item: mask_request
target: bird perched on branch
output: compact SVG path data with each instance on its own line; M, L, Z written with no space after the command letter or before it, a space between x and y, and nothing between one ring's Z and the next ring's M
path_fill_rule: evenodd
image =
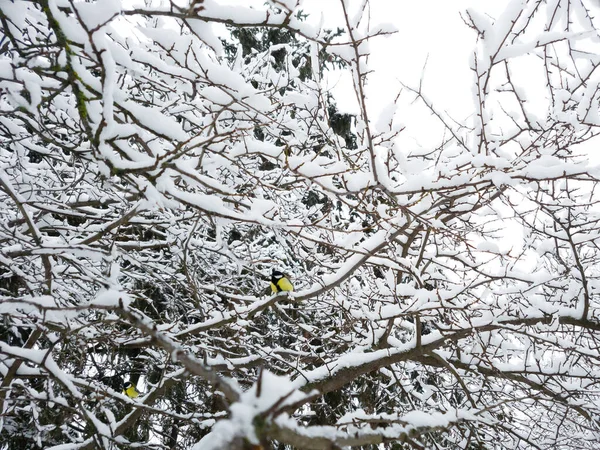
M133 399L138 397L140 393L137 390L134 384L129 381L128 381L124 383L123 388L123 394L127 395L128 397Z
M272 273L270 286L273 294L285 291L293 291L294 288L287 275L282 272L278 270L274 269Z

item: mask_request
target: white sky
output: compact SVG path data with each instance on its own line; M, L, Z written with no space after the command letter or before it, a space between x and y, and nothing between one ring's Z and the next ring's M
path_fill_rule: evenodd
M473 75L469 68L469 59L475 49L476 41L475 33L463 21L460 14L470 7L496 18L507 4L509 0L370 0L371 24L392 23L398 30L397 34L372 40L369 67L375 71L369 76L368 91L370 111L374 115L393 100L401 88L400 81L414 87L418 86L426 62L423 85L426 95L434 101L436 108L448 111L456 119L463 120L473 111L472 98ZM343 17L339 0L303 0L301 8L310 14L309 20L318 22L323 13L325 27L333 28ZM334 91L339 109L350 112L356 112L356 100L353 95L343 94L353 92L350 76L343 78L337 77L333 81L337 85ZM414 108L399 108L397 118L412 129L411 123L421 120ZM440 136L435 133L417 133L422 136L417 145L427 146L439 144ZM355 0L350 4L358 6L361 2ZM431 138L431 142L423 141L427 136ZM418 124L413 123L415 129L419 129Z
M400 87L399 80L411 85L417 85L427 58L424 89L445 109L470 110L471 106L461 108L460 103L470 102L472 79L468 59L475 46L475 34L462 20L459 14L470 7L496 18L510 0L370 0L371 24L392 23L399 31L391 37L377 39L372 42L370 65L375 71L370 77L370 85L378 88L369 94L372 98L382 96L382 104L388 103L384 99L396 94ZM320 22L322 14L324 26L330 28L344 24L340 0L300 0L300 9L309 14L309 22L316 25ZM216 0L222 4L227 4L262 7L264 0ZM339 96L338 107L349 112L354 109L353 100L348 96ZM350 0L350 4L357 8L363 0ZM350 86L350 80L342 80L342 90Z
M423 74L423 91L437 110L446 112L454 119L464 124L474 111L472 88L474 84L474 76L469 61L476 46L476 34L463 21L460 14L468 8L474 9L481 14L496 18L515 0L370 0L371 24L391 23L398 31L395 35L372 39L369 67L373 72L369 76L367 91L370 119L376 122L379 114L394 100L401 88L401 82L416 88ZM430 113L419 103L407 104L410 99L407 94L397 110L396 120L407 128L400 136L403 148L409 153L421 147L430 149L439 145L444 130L432 129ZM316 27L322 21L324 27L331 28L342 25L344 20L340 0L300 0L300 9L309 14L308 22ZM328 79L339 109L343 112L357 113L357 104L350 74L337 72ZM265 0L214 0L221 4L252 6L263 9ZM520 69L513 68L517 82L530 81L532 73L523 59ZM543 90L543 86L529 83L527 87L527 101L535 101L536 90ZM349 0L351 6L357 8L364 0ZM280 0L292 5L294 0Z
M426 60L429 55L425 77L425 88L433 94L440 91L445 102L450 105L456 101L465 101L456 89L448 90L448 85L459 83L468 97L471 78L468 68L468 58L475 44L474 34L461 20L459 13L473 1L465 0L371 0L371 24L392 23L399 31L395 35L374 40L371 44L371 54L370 65L376 70L370 77L370 85L379 87L371 96L378 94L384 96L394 95L400 87L399 80L412 85L418 84ZM333 0L304 0L303 5L305 10L316 15L321 11L325 11L325 25L333 24L342 17L339 1ZM340 108L351 108L351 105L343 105L344 98L339 98ZM479 4L494 3L489 0L479 0ZM495 3L504 3L501 0L496 0Z

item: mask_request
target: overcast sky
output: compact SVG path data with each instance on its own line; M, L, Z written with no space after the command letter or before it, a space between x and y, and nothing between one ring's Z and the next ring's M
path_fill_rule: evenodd
M448 111L458 120L465 119L473 109L471 88L473 84L473 75L469 68L469 59L476 45L476 35L463 21L460 14L468 8L472 8L496 18L507 4L507 0L370 0L371 24L392 23L399 31L392 36L372 41L370 65L374 72L369 79L368 91L373 113L382 108L394 98L401 87L400 82L416 87L424 72L424 92L435 101L436 107ZM311 19L317 21L323 12L325 26L333 26L343 18L339 0L303 0L302 8L311 14ZM337 84L336 95L339 108L352 113L355 108L355 98L351 95L341 95L351 89L351 78L332 80ZM402 111L398 111L399 119L404 122L419 121L419 116L412 111L410 115L402 116ZM421 140L419 144L426 146L436 143ZM356 0L353 5L363 3ZM439 142L439 135L434 139Z
M494 18L498 17L511 0L370 0L371 24L390 23L399 31L393 35L374 39L371 43L371 54L369 66L373 72L369 77L367 88L370 112L373 120L397 96L402 82L414 87L418 86L420 78L424 74L424 92L434 102L437 109L448 111L455 120L464 121L473 111L472 97L473 75L470 69L469 60L476 46L476 34L462 21L461 14L469 7ZM403 137L410 137L418 146L427 147L439 145L440 134L427 129L428 125L421 125L423 116L419 112L419 106L407 107L404 103L398 110L397 118L408 127ZM340 0L301 0L300 9L309 14L308 22L317 26L322 20L326 29L344 25ZM350 75L346 70L345 76L339 73L329 79L339 109L344 112L357 113L357 105ZM215 0L220 3L249 6L263 9L264 0ZM350 6L357 8L363 0L350 0Z
M406 0L371 0L371 23L391 22L399 31L390 37L376 39L371 45L372 57L370 63L377 71L371 78L371 83L387 89L378 89L383 96L399 88L399 79L410 84L417 83L421 75L423 67L428 56L427 68L425 81L429 89L438 90L442 84L446 85L457 80L468 89L468 57L474 46L474 34L463 22L459 14L470 2L466 0L422 0L418 1ZM325 24L333 24L342 17L339 1L304 0L304 9L317 15L319 11L325 11ZM481 4L491 3L487 0L479 0Z

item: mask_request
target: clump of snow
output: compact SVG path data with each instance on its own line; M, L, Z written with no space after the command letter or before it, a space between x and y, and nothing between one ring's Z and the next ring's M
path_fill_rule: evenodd
M267 411L275 405L284 405L304 398L306 395L297 390L288 377L279 376L264 370L259 376L259 380L247 391L241 395L239 401L231 405L229 418L217 422L209 434L194 446L191 450L220 450L227 447L236 438L245 438L254 443L258 442L254 427L254 421L257 416Z
M493 242L487 241L483 241L477 244L477 248L478 250L486 252L499 253L499 248L497 244Z
M90 302L90 306L94 307L122 307L127 308L131 302L131 298L130 295L123 291L116 289L109 289L102 291Z
M121 2L118 0L102 0L101 2L89 3L73 3L82 21L89 30L95 29L103 25L105 25L113 18L120 14L121 10Z

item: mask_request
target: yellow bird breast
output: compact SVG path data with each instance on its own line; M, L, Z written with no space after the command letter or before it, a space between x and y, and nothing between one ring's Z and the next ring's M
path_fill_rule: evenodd
M277 281L277 287L278 285L280 291L293 291L293 286L289 280L287 278L283 277Z
M131 398L135 398L139 396L139 394L136 389L136 388L132 386L125 390L124 391L124 392L127 396Z

